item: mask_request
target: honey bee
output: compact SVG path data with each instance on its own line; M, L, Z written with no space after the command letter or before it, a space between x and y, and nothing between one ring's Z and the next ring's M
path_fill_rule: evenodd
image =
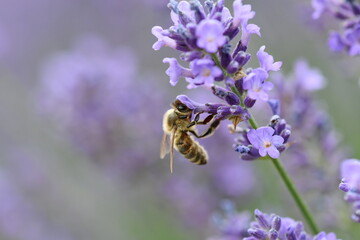
M207 152L189 133L193 134L197 138L202 138L207 137L213 134L215 129L219 126L221 120L214 120L206 131L202 134L198 135L195 125L203 124L204 125L209 123L213 119L214 115L207 116L203 121L199 121L200 117L200 113L196 114L193 121L191 121L193 111L180 101L178 100L171 104L172 108L167 111L164 115L163 122L163 127L164 133L161 144L160 151L160 157L164 158L166 154L170 152L170 171L173 172L173 150L174 148L181 154L191 162L202 166L208 162L208 156Z

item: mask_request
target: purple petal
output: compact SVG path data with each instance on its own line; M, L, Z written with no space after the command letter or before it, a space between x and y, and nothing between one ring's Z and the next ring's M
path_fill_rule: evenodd
M267 92L273 89L273 85L274 87L273 83L269 82L264 82L262 86L262 89L266 91Z
M271 147L267 148L267 152L270 157L273 158L277 158L281 155L280 154L276 147L274 146L269 146Z
M282 64L282 62L275 62L274 64L274 59L271 55L264 51L265 50L265 46L262 46L257 53L257 55L261 68L262 68L267 71L279 71Z
M250 142L254 147L259 148L262 144L262 140L259 136L257 132L257 131L258 130L252 129L247 133L247 137Z
M284 140L281 136L275 135L272 137L272 143L275 147L279 146L283 144Z
M275 130L273 128L269 127L261 127L256 130L258 135L263 141L270 140L272 135L274 134Z
M261 147L260 146L259 151L260 156L265 157L267 154L267 149L265 147Z

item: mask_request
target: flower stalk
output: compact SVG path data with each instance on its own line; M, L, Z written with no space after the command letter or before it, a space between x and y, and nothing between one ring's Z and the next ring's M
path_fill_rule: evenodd
M320 232L320 231L308 207L302 198L291 178L287 173L280 159L276 159L268 157L271 160L280 176L289 192L295 202L312 232L314 234L316 234ZM258 126L252 114L248 120L249 123L253 129L257 129L259 127ZM238 98L242 99L242 96L238 94Z

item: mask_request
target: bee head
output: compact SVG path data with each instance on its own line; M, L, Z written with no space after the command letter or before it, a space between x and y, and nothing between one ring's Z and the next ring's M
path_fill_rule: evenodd
M184 104L181 101L177 100L173 103L172 102L172 107L173 107L175 111L179 116L181 119L181 117L184 118L188 117L190 114L191 116L192 110L189 108Z

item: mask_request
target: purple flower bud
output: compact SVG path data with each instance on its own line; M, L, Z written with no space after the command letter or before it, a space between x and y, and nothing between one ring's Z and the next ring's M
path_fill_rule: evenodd
M202 20L206 18L204 10L202 6L199 2L200 1L194 1L192 2L191 3L191 10L195 11L194 12L195 18L196 23L198 23L202 21Z
M280 136L284 139L284 143L287 143L290 136L291 135L291 131L289 129L285 129L285 130L281 132Z
M238 62L239 66L242 67L249 61L251 56L250 54L243 51L239 51L234 58L234 60Z
M222 104L211 104L207 103L207 104L202 105L198 107L194 110L194 113L203 113L205 112L211 114L216 114L218 113L218 109L221 107L226 107Z
M247 50L247 46L243 45L241 39L237 44L233 52L232 56L234 57L241 51L245 52Z
M297 240L296 234L295 233L293 229L291 227L286 234L287 240Z
M168 6L172 11L171 12L171 18L175 26L179 25L181 23L179 17L179 13L180 11L182 15L186 15L189 20L190 18L190 21L193 21L195 17L194 18L194 14L191 10L191 5L186 1L181 1L178 3L177 1L173 1L171 0Z
M217 19L215 20L221 21L222 12L224 8L224 0L219 0L219 2L218 0L212 9L211 13L210 14L210 18L213 19Z
M253 107L256 102L256 100L249 97L246 97L244 101L244 105L248 108L249 108Z
M257 208L254 212L255 218L256 218L258 223L259 223L261 227L265 228L269 228L270 226L270 225L267 219L266 220L266 215L259 210Z
M265 235L267 235L265 231L261 229L255 228L250 228L248 231L249 234L253 236L257 239L262 239L260 240L266 239L267 236Z
M269 234L270 240L277 240L278 238L278 232L274 229L270 229Z
M279 115L280 113L280 101L276 99L269 99L267 102L269 105L272 111L273 115Z
M223 35L228 37L228 41L232 40L240 31L239 28L233 25L232 21L230 21L224 26L226 26Z
M281 226L281 219L280 217L275 215L275 216L272 221L272 225L271 226L274 230L279 231Z
M239 105L240 101L237 95L232 92L229 91L223 88L214 85L212 88L213 94L221 99L226 101L229 105Z
M226 43L226 39L223 35L224 29L221 23L218 21L210 19L205 19L197 26L196 33L197 38L198 36L197 43L198 47L205 49L207 52L211 53L215 53L218 49L218 48L222 46Z
M179 9L178 13L179 21L182 25L186 26L188 24L192 22L192 19L191 19L185 14L181 11Z
M243 78L240 79L235 81L235 86L241 95L242 93L243 95L244 90L243 87Z
M233 61L232 61L228 64L227 69L228 73L230 74L234 74L238 71L240 67L238 63L239 62Z
M170 77L170 84L173 86L175 86L180 78L183 77L193 77L193 75L190 69L183 68L178 62L175 58L164 58L163 61L164 63L168 63L169 64L169 68L166 70L166 74Z
M246 146L242 145L235 145L234 147L236 152L239 152L241 154L249 153L250 152L250 148Z
M190 51L192 52L187 52L183 53L180 55L180 59L184 61L190 62L196 59L199 59L203 57L203 53L199 51Z
M342 182L339 184L339 189L345 192L348 192L350 189L350 187L344 178L340 181Z
M220 55L221 65L223 68L227 68L231 60L232 60L229 49L227 49L229 48L224 46L219 53Z

